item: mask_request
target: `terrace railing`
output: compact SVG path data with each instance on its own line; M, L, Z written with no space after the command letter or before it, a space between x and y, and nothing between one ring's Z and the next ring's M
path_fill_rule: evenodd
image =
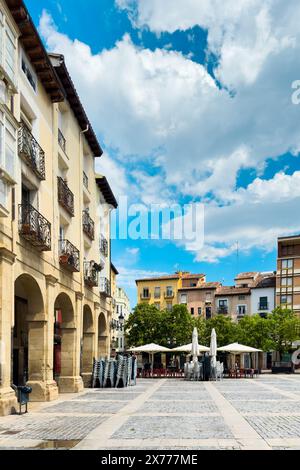
M46 176L45 171L45 154L43 150L28 128L24 123L21 123L21 127L19 128L18 139L18 151L20 156L23 160L31 169L40 180L45 180Z
M33 246L37 247L41 251L51 251L51 226L50 222L39 213L32 205L28 204L23 204L19 206L19 234L25 239L30 242Z

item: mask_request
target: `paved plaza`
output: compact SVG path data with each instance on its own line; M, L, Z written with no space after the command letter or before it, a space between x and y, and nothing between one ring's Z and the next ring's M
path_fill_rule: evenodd
M125 389L86 390L80 394L62 395L57 402L44 404L31 404L29 414L21 416L11 416L0 418L0 449L105 449L164 449L168 450L224 449L300 449L300 375L288 376L263 375L256 379L226 379L221 382L188 382L178 379L139 379L136 387Z

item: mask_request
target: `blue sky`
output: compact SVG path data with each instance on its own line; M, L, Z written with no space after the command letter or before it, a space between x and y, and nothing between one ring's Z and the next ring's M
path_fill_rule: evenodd
M170 0L77 0L75 9L73 1L27 0L26 4L49 50L63 53L77 88L105 152L97 166L108 178L117 196L128 194L130 203L141 203L146 210L151 203L200 202L205 204L205 244L189 250L185 241L113 240L113 262L120 271L119 283L127 289L133 306L136 301L134 279L180 269L206 273L208 280L231 284L237 272L254 270L267 271L276 269L276 236L300 232L299 204L300 200L299 146L300 140L300 108L292 103L292 83L299 78L300 36L296 19L300 14L299 2L291 0L287 6L285 0L242 0L238 3L234 0L209 2Z

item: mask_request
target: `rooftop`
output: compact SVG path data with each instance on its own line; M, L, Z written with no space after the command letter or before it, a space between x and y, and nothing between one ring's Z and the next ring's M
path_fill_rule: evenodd
M196 279L205 277L205 274L202 273L198 274L187 273L183 273L182 275L182 279Z
M198 286L191 286L183 287L177 290L183 291L190 290L199 290L212 289L216 289L221 286L221 283L217 282L205 282Z
M58 77L55 72L39 34L27 9L23 1L21 0L5 0L13 18L20 31L20 40L25 51L34 68L36 73L49 96L52 102L61 102L65 100L65 95L63 87Z
M179 274L175 273L176 274L168 275L159 276L148 278L137 279L136 282L151 281L168 280L178 279L180 278Z
M251 293L251 291L250 287L245 288L245 287L225 286L220 286L217 290L215 295L218 296L238 295L246 295Z
M86 131L85 134L86 139L95 157L100 157L103 153L94 131L85 111L68 70L65 63L64 56L60 54L54 54L50 53L49 57L57 75L59 79L62 84L68 101L80 126L83 131Z
M245 279L254 278L260 273L256 272L242 272L244 273L239 273L235 278L235 280L241 280Z
M265 277L262 273L256 280L253 284L252 288L261 288L276 287L276 276L275 274L265 275Z
M96 177L96 182L104 197L106 202L112 206L116 209L118 207L118 203L108 182L105 176L97 174Z

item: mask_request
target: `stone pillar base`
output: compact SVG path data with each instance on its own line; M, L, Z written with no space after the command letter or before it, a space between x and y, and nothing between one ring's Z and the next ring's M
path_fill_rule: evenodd
M17 397L13 389L9 387L7 388L0 389L0 416L5 416L16 413L18 409Z
M92 377L92 373L90 372L84 372L81 374L84 387L85 388L91 388Z
M45 402L52 401L58 399L58 388L56 382L54 381L45 382L41 381L28 381L26 385L27 385L32 388L32 392L30 395L30 401L35 402Z
M82 377L66 376L61 376L58 381L59 391L61 393L77 393L83 391L84 387Z

